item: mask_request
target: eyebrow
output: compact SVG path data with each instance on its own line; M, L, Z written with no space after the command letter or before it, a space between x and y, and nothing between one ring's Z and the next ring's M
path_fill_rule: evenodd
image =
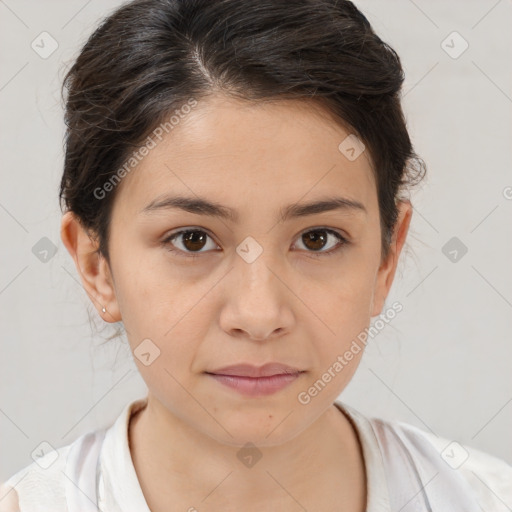
M167 195L154 200L140 211L144 214L150 214L155 212L176 209L180 209L194 214L215 217L237 223L240 215L233 209L215 202L199 197L173 196ZM361 213L367 214L367 210L363 204L357 201L342 197L326 197L312 202L299 204L299 203L290 204L280 210L279 221L283 222L291 219L304 217L316 214L333 211L339 211L356 214Z

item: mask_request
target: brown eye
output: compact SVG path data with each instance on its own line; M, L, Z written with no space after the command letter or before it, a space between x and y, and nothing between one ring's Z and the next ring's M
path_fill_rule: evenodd
M204 247L206 243L207 236L204 232L196 231L190 231L182 235L182 240L183 244L186 249L194 252L198 251Z
M184 256L195 257L202 253L207 251L203 250L208 244L208 239L212 238L203 230L183 230L175 233L163 241L163 244L167 247L169 251L184 255ZM181 247L176 247L175 240L178 242ZM216 244L213 243L213 247L208 247L208 249L215 248Z
M348 244L348 240L335 231L324 228L315 228L317 229L310 230L302 234L300 240L306 248L308 253L319 253L312 256L330 255L335 253L345 245ZM334 245L335 249L331 250L333 246L332 243L329 247L330 241L333 238L338 241L337 248L335 243ZM322 250L327 246L328 250Z
M171 252L175 253L179 256L195 258L217 247L210 235L203 230L197 229L188 229L179 231L171 235L161 243ZM306 252L312 257L328 256L336 253L350 242L337 232L331 229L323 228L315 228L303 233L300 238ZM208 247L209 239L212 245ZM203 250L206 246L207 250Z
M310 231L302 236L302 240L304 241L305 246L312 250L317 251L322 249L326 245L327 241L327 237L324 231Z

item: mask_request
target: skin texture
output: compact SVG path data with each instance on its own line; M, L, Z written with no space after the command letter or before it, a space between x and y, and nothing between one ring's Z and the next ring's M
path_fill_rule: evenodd
M121 181L111 217L110 265L95 253L97 243L85 233L71 212L63 215L61 237L76 264L86 291L106 322L124 322L132 351L148 337L161 353L148 367L133 357L148 388L148 404L130 423L131 453L144 495L152 511L166 510L169 504L201 510L301 510L365 510L366 490L364 463L356 434L348 419L333 404L352 377L364 351L360 351L307 406L296 399L318 379L368 326L371 317L380 314L394 277L398 259L407 235L412 209L408 201L399 202L400 213L388 258L381 262L381 238L376 186L367 150L352 162L337 149L350 132L309 102L293 100L257 104L215 96L201 102ZM203 372L244 361L258 366L275 360L306 371L283 390L265 397L247 398L217 382ZM142 214L145 205L167 193L202 197L237 210L238 222L171 209ZM367 212L337 210L279 222L278 212L286 206L336 195L362 202ZM340 242L330 234L321 254L301 236L318 228L331 228L350 242L327 256ZM181 228L200 228L209 235L202 246L187 244L182 236L164 244L164 239ZM249 441L257 446L263 457L249 469L237 459L237 451ZM250 235L264 251L249 264L235 250ZM169 246L182 251L182 255L168 251ZM199 256L193 259L185 255L188 250Z
M20 512L18 495L16 491L13 487L2 484L0 487L0 512Z

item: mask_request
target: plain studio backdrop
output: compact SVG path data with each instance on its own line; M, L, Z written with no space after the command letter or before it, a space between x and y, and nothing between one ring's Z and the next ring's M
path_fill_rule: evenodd
M510 149L512 138L512 33L509 29L512 7L510 0L434 1L418 0L355 1L379 35L399 53L405 69L404 108L413 143L428 165L428 177L412 195L414 213L409 237L387 304L399 301L404 309L371 339L356 375L339 398L367 415L404 421L452 441L470 445L512 462L512 266L512 155ZM59 92L64 73L100 19L122 3L100 0L46 1L1 0L0 5L1 69L0 79L2 182L0 189L0 219L3 246L0 253L1 379L0 425L2 481L43 452L68 444L84 433L111 424L126 403L145 394L146 388L123 338L99 345L114 329L102 321L81 286L76 269L59 236L61 214L58 205L58 186L62 172L64 124Z

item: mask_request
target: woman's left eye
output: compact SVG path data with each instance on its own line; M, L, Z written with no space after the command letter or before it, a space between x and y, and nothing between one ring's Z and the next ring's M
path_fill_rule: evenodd
M336 253L349 243L348 240L336 231L326 228L315 228L307 231L302 234L299 240L303 241L303 244L307 244L315 250L311 251L306 251L315 257L332 255ZM329 236L337 240L339 244L334 244L335 248L330 250L323 250L328 244Z
M208 233L200 229L190 229L178 231L166 238L162 243L170 251L182 256L195 258L209 249L214 249L218 247L213 241ZM314 228L302 233L298 239L306 246L306 252L310 253L314 257L331 255L337 252L350 242L336 231L326 228ZM333 238L338 241L334 249L324 250L329 244L329 238ZM181 247L176 247L173 242L176 240L180 241ZM208 249L208 238L213 242ZM201 250L205 248L206 246L207 250Z

